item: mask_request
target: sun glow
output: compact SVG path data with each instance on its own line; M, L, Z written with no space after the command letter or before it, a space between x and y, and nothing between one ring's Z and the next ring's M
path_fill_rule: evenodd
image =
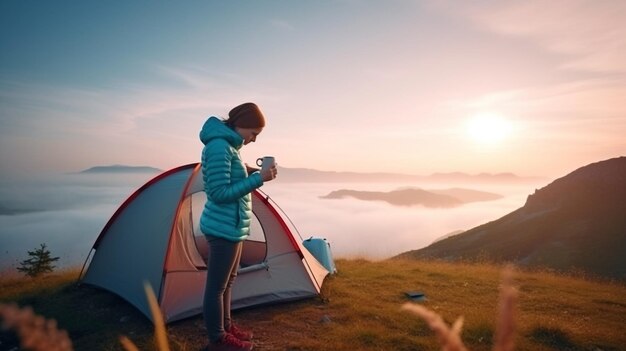
M479 113L470 118L467 124L467 132L472 139L479 143L490 144L499 143L508 137L512 131L512 127L511 123L499 115L491 113Z

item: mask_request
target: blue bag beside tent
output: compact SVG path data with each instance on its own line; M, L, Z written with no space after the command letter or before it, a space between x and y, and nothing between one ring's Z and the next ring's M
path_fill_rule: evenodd
M308 251L332 274L336 274L337 270L335 266L329 242L324 238L317 238L311 237L311 238L304 240L303 244Z

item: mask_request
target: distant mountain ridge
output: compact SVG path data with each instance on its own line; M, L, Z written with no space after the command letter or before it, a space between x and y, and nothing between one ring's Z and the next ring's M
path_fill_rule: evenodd
M355 172L346 172L324 171L306 168L288 168L279 166L279 175L276 181L293 183L294 182L333 183L349 182L353 183L364 182L430 181L435 182L473 182L478 183L497 182L508 183L529 182L541 180L545 180L546 178L534 176L518 176L512 173L491 173L469 174L460 172L440 173L435 173L426 176L422 175L417 175L396 173L376 172L367 173ZM104 173L159 173L164 171L157 168L146 166L117 165L100 166L96 166L77 172L81 174Z
M383 201L396 206L406 206L421 205L426 207L439 208L450 208L459 206L470 202L495 200L501 198L502 195L467 189L461 189L457 188L442 190L425 190L413 188L405 188L388 192L366 191L343 189L335 191L319 198L328 199L341 199L346 197L350 197L367 201Z
M38 209L18 208L13 208L0 204L0 215L15 215L28 213L37 212L43 211L44 210Z
M496 220L434 243L424 248L403 253L399 256L407 258L437 258L451 260L479 260L510 261L521 265L550 267L559 270L580 270L626 281L626 204L626 157L619 157L584 166L538 190L528 197L524 206Z
M82 174L105 173L159 173L163 171L161 169L145 166L138 166L116 165L109 166L97 166L78 172Z
M379 172L368 173L350 172L323 171L305 168L289 168L279 167L279 175L276 181L285 182L318 182L322 183L327 182L348 182L352 183L357 182L392 182L403 181L408 182L421 181L444 182L499 182L508 183L537 181L546 179L541 177L526 177L518 176L512 173L498 173L494 174L486 173L482 173L473 175L461 172L441 173L434 173L428 176L407 174Z

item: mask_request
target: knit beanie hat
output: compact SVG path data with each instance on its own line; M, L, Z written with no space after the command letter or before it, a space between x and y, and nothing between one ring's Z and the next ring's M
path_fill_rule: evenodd
M262 113L257 105L253 103L249 102L235 107L229 113L229 119L225 122L229 125L233 127L246 128L261 128L265 126L265 119Z

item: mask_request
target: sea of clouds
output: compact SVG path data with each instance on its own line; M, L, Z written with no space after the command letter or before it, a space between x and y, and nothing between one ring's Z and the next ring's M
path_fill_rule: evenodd
M294 223L302 239L321 237L329 240L335 258L351 258L384 259L403 252L426 246L442 236L458 230L466 230L500 217L524 205L527 195L545 184L519 184L515 185L489 184L412 184L368 183L350 184L326 183L281 183L279 179L263 186L262 190L272 198ZM29 257L26 251L38 248L44 242L53 255L60 257L57 268L82 265L101 230L120 205L138 188L155 175L151 174L122 175L64 174L0 182L0 272L14 271L21 261ZM441 209L427 208L420 206L398 207L382 202L351 199L325 199L319 198L334 190L347 189L374 191L388 191L409 186L430 189L442 189L460 187L497 193L505 197L494 201L470 203L456 208Z

